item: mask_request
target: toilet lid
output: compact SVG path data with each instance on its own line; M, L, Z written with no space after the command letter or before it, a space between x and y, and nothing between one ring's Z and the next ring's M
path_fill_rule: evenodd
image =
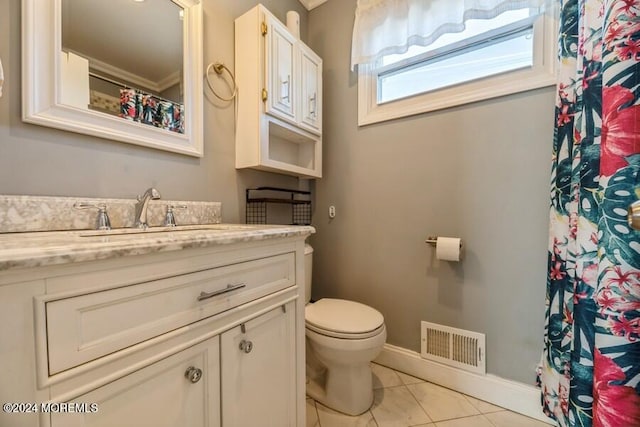
M384 319L380 312L366 305L356 302L339 299L332 299L326 298L318 301L305 307L305 320L308 325L325 331L329 331L344 334L361 334L376 330L383 325Z

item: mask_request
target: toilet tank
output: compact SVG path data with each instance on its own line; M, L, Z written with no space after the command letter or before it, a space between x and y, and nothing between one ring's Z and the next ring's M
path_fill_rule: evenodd
M305 303L309 302L311 298L311 286L312 272L312 268L313 248L309 244L305 244L304 256L305 264Z

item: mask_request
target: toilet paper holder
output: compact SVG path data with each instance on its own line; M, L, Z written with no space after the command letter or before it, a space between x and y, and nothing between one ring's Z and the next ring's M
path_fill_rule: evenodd
M425 239L425 243L427 243L435 247L436 247L438 237L436 236L428 236L426 240ZM460 243L460 248L462 248L462 240Z

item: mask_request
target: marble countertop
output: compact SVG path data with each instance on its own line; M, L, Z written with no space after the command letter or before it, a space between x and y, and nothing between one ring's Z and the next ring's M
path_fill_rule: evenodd
M120 257L211 246L298 236L308 236L316 231L310 226L261 225L231 224L212 224L203 226L195 225L178 227L170 231L160 228L152 228L142 232L130 229L116 229L105 232L89 230L7 233L0 234L0 271L23 268L28 268L107 259Z

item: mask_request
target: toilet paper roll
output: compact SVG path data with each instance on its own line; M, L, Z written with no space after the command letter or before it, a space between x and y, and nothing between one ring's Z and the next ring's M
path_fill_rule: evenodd
M438 237L436 244L436 255L437 259L447 261L460 261L462 257L462 242L460 238L444 237Z
M294 11L288 11L286 14L286 25L289 30L296 38L300 39L300 18L298 13Z

